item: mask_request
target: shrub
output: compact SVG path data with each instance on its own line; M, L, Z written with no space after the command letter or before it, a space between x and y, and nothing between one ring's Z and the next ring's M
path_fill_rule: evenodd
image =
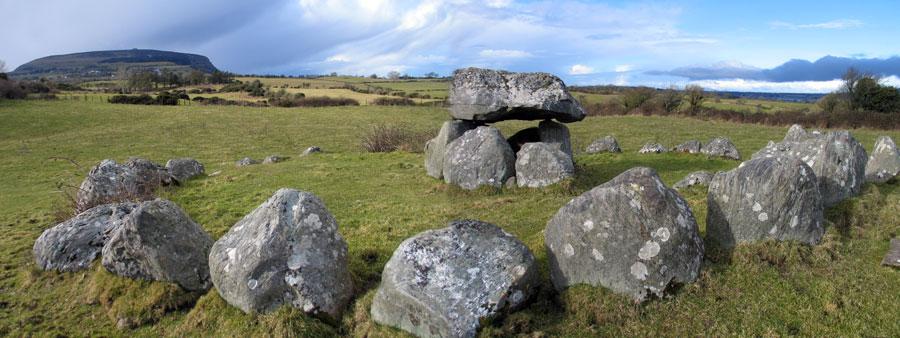
M408 98L384 97L379 97L372 101L372 105L391 106L409 106L416 105L414 101Z
M631 111L642 107L646 103L653 98L655 94L655 90L653 88L645 87L639 87L625 91L622 95L621 102L626 111Z
M419 153L424 152L425 143L436 135L434 131L417 131L412 129L407 125L391 125L381 124L373 127L370 132L363 137L362 146L367 152L385 152L402 151Z
M184 92L160 92L155 98L147 94L135 95L113 95L108 101L114 104L128 104L151 105L179 105L179 100L183 99L188 100L189 98Z
M27 94L16 82L9 80L0 79L0 99L23 99L27 97Z
M706 97L705 93L702 87L695 85L690 85L684 88L688 96L688 102L691 115L696 115L700 111L702 107L702 103Z
M345 98L333 98L325 96L323 97L305 97L301 95L298 97L284 97L270 102L270 104L282 107L320 107L343 106L358 106L359 102L353 99Z

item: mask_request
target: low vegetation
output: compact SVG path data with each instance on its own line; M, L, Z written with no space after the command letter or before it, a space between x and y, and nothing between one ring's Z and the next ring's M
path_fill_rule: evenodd
M181 92L171 92L166 91L160 92L154 97L147 94L135 95L114 95L109 99L109 103L118 104L156 105L169 105L174 106L179 104L180 100L190 100L189 96Z
M370 132L364 136L361 143L363 149L369 152L387 152L400 151L420 153L424 151L424 147L425 143L437 134L431 131L419 131L412 129L409 125L395 124L379 124L371 128Z

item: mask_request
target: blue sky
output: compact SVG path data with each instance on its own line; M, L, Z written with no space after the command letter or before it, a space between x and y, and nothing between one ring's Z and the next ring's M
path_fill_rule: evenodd
M337 73L359 75L397 71L417 75L433 71L443 75L465 66L500 68L515 71L543 71L557 74L569 83L667 86L696 83L711 89L763 91L825 92L837 85L835 81L810 81L811 76L775 76L773 69L793 59L813 61L833 55L853 66L856 59L873 59L864 64L879 66L887 82L900 84L900 58L889 59L900 54L900 1L652 1L396 0L296 0L244 1L198 0L188 2L172 0L143 1L99 0L0 0L6 34L0 35L0 58L13 68L32 59L48 55L107 49L149 48L198 53L209 56L219 68L241 73L302 74ZM820 72L820 63L801 68L808 73Z

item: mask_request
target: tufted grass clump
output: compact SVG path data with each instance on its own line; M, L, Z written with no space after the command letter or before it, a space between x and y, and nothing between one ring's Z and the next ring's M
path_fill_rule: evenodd
M282 307L270 313L262 314L245 314L240 310L227 304L214 289L201 298L185 317L178 327L173 332L175 336L220 336L243 337L333 337L338 336L340 332L336 328L317 319L306 316L300 310L290 307Z

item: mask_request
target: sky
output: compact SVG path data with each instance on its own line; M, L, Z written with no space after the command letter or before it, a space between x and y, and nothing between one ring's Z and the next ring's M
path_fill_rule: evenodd
M42 56L97 50L144 48L196 53L208 56L218 68L238 73L299 75L310 74L383 75L393 70L416 76L431 72L447 75L457 68L472 66L519 71L541 71L555 74L571 85L599 84L663 86L698 84L712 90L788 92L827 92L839 87L838 77L845 67L854 66L881 75L886 83L900 86L900 1L714 1L692 0L667 1L507 0L278 0L256 1L224 0L79 0L0 0L5 35L0 33L0 57L10 69Z

